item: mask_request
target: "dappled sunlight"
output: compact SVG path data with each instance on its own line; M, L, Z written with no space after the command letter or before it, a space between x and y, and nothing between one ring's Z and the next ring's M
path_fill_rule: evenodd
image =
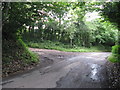
M98 12L90 12L86 14L85 17L86 17L86 21L91 21L97 19L97 18L101 18L101 16L99 16Z

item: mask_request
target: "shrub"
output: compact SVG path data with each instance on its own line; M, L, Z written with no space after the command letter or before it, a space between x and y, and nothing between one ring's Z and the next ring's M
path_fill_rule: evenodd
M120 54L120 45L116 45L112 47L112 53L115 54Z
M115 63L116 62L120 62L120 45L116 45L112 47L112 56L111 54L108 58L108 60Z

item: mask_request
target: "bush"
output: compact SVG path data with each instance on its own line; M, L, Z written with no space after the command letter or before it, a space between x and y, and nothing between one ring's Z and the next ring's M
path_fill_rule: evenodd
M120 45L116 45L112 47L112 53L115 54L120 54Z
M111 54L108 58L108 60L115 63L116 62L120 62L120 45L116 45L112 47L112 56Z

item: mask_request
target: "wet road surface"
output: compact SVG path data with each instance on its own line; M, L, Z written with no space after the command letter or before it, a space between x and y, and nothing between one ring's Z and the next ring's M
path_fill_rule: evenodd
M89 52L85 53L71 52L65 52L54 50L49 50L39 49L38 51L33 49L30 49L33 51L38 53L41 57L43 56L47 57L42 59L45 61L46 58L50 58L50 61L52 58L53 62L54 63L38 68L37 68L29 72L20 74L13 77L5 78L4 77L2 84L4 89L5 88L103 88L108 87L107 82L107 78L106 67L105 65L107 61L105 58L111 54L108 52Z

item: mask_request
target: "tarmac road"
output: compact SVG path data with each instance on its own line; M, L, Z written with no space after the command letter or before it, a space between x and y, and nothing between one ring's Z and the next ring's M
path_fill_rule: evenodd
M43 64L41 68L40 66L29 72L25 72L21 74L10 77L4 78L2 84L3 88L106 88L108 87L107 80L106 63L107 62L106 57L110 55L110 53L108 52L88 52L84 53L72 52L64 52L55 50L37 49L30 48L30 50L31 50L37 53L41 56L42 63L39 65ZM49 64L47 63L50 62ZM45 64L46 63L48 64Z

